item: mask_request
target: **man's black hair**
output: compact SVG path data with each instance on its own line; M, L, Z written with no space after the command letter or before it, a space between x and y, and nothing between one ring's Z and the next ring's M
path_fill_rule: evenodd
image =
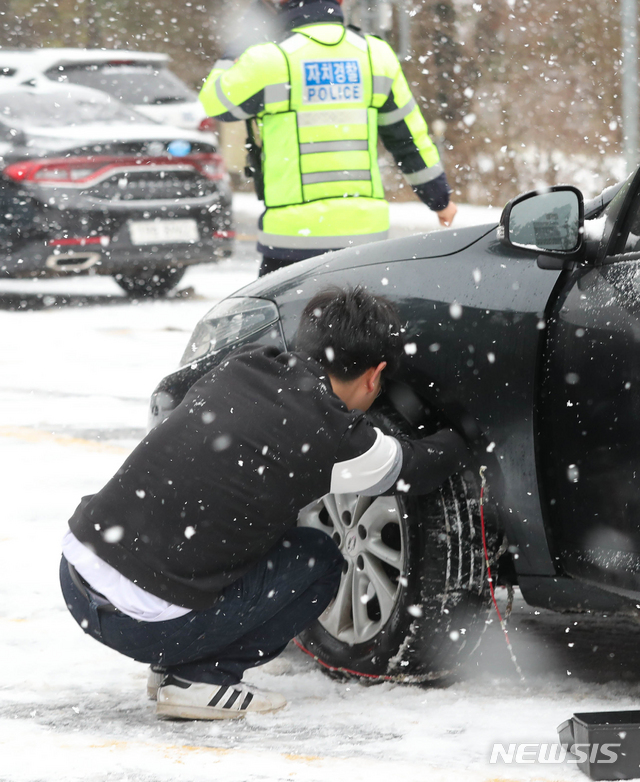
M344 288L332 287L322 290L309 301L303 311L295 340L295 349L307 354L322 364L329 374L341 380L351 380L359 376L368 369L386 361L385 375L391 375L397 370L403 350L400 320L395 308L387 298L371 294L361 286Z

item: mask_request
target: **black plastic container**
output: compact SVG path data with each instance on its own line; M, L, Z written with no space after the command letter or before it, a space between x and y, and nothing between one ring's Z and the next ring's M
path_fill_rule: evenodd
M640 779L640 711L611 711L609 712L577 713L558 727L560 743L568 745L568 750L578 758L577 766L593 780Z

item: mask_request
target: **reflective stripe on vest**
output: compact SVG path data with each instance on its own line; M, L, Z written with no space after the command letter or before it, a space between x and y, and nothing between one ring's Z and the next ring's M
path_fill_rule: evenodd
M252 115L245 112L231 101L227 97L224 93L219 79L215 82L216 94L218 99L228 110L235 118L242 120L251 118Z
M264 95L265 104L282 102L289 100L290 85L287 83L280 83L282 84L266 85Z
M317 111L298 114L298 127L303 128L330 125L334 125L367 124L367 109L343 109L341 110Z
M404 175L406 180L412 185L419 185L431 181L444 172L442 164L438 163L415 173L405 173Z
M373 75L373 92L375 93L382 94L388 96L392 88L393 84L393 79L390 77L379 75Z
M383 126L394 124L409 115L416 106L415 98L411 98L405 106L386 113L378 113L378 125Z
M308 174L302 174L302 185L326 182L360 180L371 180L371 172L363 170L356 170L354 171L336 171L320 172Z
M368 142L365 140L351 140L347 141L310 142L299 145L301 155L322 152L347 151L353 151L357 150L364 151L368 149Z

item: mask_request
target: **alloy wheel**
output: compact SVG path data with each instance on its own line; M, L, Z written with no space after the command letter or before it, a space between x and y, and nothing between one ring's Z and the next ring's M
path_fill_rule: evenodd
M318 620L325 630L338 640L351 644L357 644L372 639L388 621L396 603L403 582L404 540L401 510L396 496L369 497L353 494L328 494L299 513L298 525L322 530L334 539L345 559L341 581L336 597Z

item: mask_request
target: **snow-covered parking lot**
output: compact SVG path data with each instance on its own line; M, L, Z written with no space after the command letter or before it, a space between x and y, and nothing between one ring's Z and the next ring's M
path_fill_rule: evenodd
M637 708L640 697L640 656L637 627L626 620L557 615L527 607L517 595L509 632L526 681L519 681L496 620L488 626L480 653L456 680L430 689L386 683L373 686L331 680L292 646L269 672L256 669L249 677L255 684L282 692L290 702L284 712L228 723L159 722L145 694L146 667L113 653L82 634L66 611L57 583L60 543L68 518L81 496L101 488L145 431L148 398L158 380L176 366L194 324L212 304L255 277L258 266L249 243L241 243L236 256L219 264L190 270L176 296L164 301L138 303L127 300L111 279L83 278L43 282L9 281L0 283L1 374L0 379L0 781L25 782L126 780L130 782L288 780L310 781L399 779L404 780L574 780L586 778L570 763L491 764L493 744L557 743L556 726L576 711Z

